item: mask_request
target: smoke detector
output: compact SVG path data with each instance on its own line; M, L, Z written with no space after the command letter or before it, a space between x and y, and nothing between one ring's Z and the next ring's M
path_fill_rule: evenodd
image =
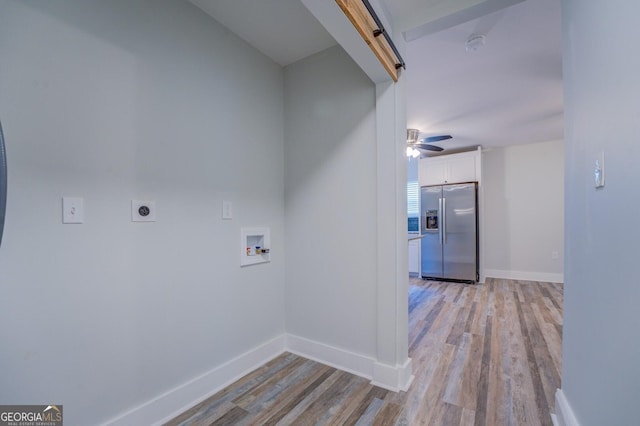
M480 35L474 34L469 37L465 43L465 48L467 52L471 52L476 51L486 44L486 36L484 35Z

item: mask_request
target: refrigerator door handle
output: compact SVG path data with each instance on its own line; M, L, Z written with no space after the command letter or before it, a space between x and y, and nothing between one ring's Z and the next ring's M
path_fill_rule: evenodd
M5 219L6 210L7 192L7 172L6 153L3 133L2 130L2 125L0 122L0 245L2 241Z
M444 226L443 217L443 198L439 198L438 201L438 216L440 223L438 227L439 229L439 236L440 244L443 244L443 224Z
M446 227L446 198L442 198L442 245L446 244L447 237L446 232L447 232Z

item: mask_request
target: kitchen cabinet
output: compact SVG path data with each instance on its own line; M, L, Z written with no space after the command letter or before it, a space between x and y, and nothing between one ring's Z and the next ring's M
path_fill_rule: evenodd
M449 175L449 161L445 160L431 160L426 158L420 160L419 167L419 180L420 186L435 185L446 183Z
M421 159L419 163L419 182L420 186L424 186L477 181L481 182L481 154L480 149L473 151Z
M448 174L446 183L470 182L476 180L475 159L474 157L462 157L449 160Z
M410 240L408 244L409 250L409 254L408 259L409 263L408 268L411 275L420 276L420 249L421 251L420 243L420 239L415 240Z

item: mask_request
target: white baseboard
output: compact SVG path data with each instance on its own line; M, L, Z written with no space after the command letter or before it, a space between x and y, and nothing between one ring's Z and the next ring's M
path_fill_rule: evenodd
M569 403L561 389L557 389L555 396L555 406L557 425L560 426L579 426L577 419Z
M403 365L391 365L379 363L375 359L297 336L288 333L286 347L287 351L324 364L371 380L372 384L395 392L407 390L413 380L411 359L407 359Z
M372 380L373 376L373 365L375 361L373 358L358 354L328 345L290 334L286 334L286 349L287 351L301 356L344 371Z
M230 384L286 351L293 353L318 362L368 379L375 385L393 391L406 391L413 380L411 359L407 359L403 365L393 366L376 362L373 358L362 355L290 334L283 334L193 379L107 421L103 426L121 426L147 424L160 425L206 399Z
M412 373L412 361L409 357L404 364L394 366L375 362L373 368L373 378L371 383L376 386L390 390L394 392L407 391L413 381L414 377Z
M151 424L160 425L214 394L220 390L284 352L285 344L285 336L281 335L217 367L122 414L108 421L103 425L116 426Z
M488 278L508 279L528 281L537 281L544 282L563 283L564 281L564 275L560 273L546 273L540 272L518 271L491 269L486 269L483 274Z

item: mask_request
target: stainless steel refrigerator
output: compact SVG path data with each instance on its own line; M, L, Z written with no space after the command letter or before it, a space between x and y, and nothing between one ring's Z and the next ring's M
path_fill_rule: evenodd
M477 181L472 183L426 186L421 188L421 275L425 279L466 282L475 282L479 280L478 267L478 220Z

